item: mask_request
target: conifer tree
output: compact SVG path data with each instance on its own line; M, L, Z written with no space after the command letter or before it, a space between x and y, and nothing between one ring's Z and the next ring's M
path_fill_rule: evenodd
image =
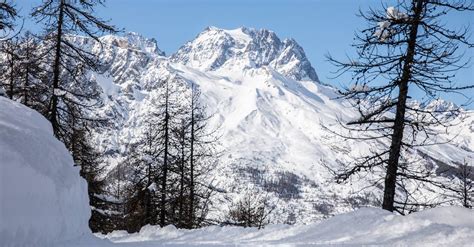
M163 225L172 224L181 228L193 228L201 226L205 219L210 203L210 197L213 191L210 184L210 173L215 164L216 156L214 146L217 138L207 125L209 118L205 113L205 109L200 102L200 92L193 86L192 90L186 88L186 82L179 78L169 78L158 83L160 85L155 92L149 95L148 103L152 110L145 115L143 123L144 131L136 141L129 145L129 150L126 154L127 158L120 167L124 173L129 174L126 179L127 189L126 198L125 229L132 232L139 230L144 224ZM179 99L190 99L183 101Z
M6 0L1 0L0 3L0 31L11 30L14 28L14 20L15 20L17 16L17 12L14 6L10 1Z
M468 208L472 208L474 199L474 167L470 166L467 160L462 161L464 162L455 167L450 167L452 168L445 171L450 174L453 178L454 182L446 187L449 187L450 196L460 203L463 207Z
M189 116L189 166L189 204L187 222L187 228L194 228L199 227L203 223L211 202L210 200L211 196L214 191L211 184L211 173L215 166L219 155L216 150L216 146L218 142L217 129L211 129L209 122L212 116L208 114L205 105L202 104L201 97L201 92L194 83L190 88Z
M66 0L42 0L40 5L35 7L31 14L34 19L43 25L43 30L41 46L45 55L40 66L47 73L42 79L42 87L48 89L44 93L46 106L42 113L51 122L54 134L59 140L63 142L70 151L76 164L81 166L81 175L88 181L90 201L93 210L93 217L97 216L97 211L108 200L102 200L104 182L100 179L101 163L100 154L92 141L92 130L104 126L108 120L98 117L94 110L101 104L98 86L92 79L90 72L100 73L101 65L98 55L87 48L96 45L103 47L98 35L116 32L116 28L95 15L95 9L99 6L104 4L104 0L82 0L78 1ZM91 217L91 228L98 229L98 224L102 221Z
M448 128L456 116L460 114L459 108L441 109L414 104L409 99L411 90L419 90L425 93L425 98L429 100L437 99L440 93L459 92L473 87L473 85L457 86L454 80L455 72L467 66L469 61L463 59L462 50L473 47L468 38L469 27L454 29L446 25L444 19L449 12L474 10L473 3L469 1L429 0L406 0L398 2L396 6L388 7L384 5L382 10L371 9L368 13L360 13L370 26L356 36L356 45L358 58L343 62L337 60L329 56L329 60L338 66L341 73L349 71L353 74L354 85L341 92L342 96L350 101L360 114L360 118L343 124L350 133L342 137L370 142L374 144L373 152L344 167L340 171L336 171L336 178L340 181L346 181L352 176L361 172L373 173L378 170L384 170L382 185L384 189L382 206L385 210L404 212L407 205L415 208L427 204L416 202L408 202L413 198L405 183L413 182L429 186L443 186L434 173L422 165L404 159L404 152L410 152L423 146L439 144L438 140L431 135L431 129L435 126ZM406 194L405 198L396 198L397 187ZM388 148L383 147L382 142L389 142Z
M98 94L92 90L87 91L89 79L86 73L90 71L98 71L100 64L97 56L82 47L90 44L88 39L76 35L84 35L93 41L101 43L97 35L106 32L116 32L115 28L94 15L94 8L103 4L104 0L83 0L79 1L61 0L43 0L41 4L33 9L32 15L38 22L43 24L44 38L43 45L51 52L47 66L50 70L50 76L48 84L51 92L48 107L47 117L50 121L55 135L67 145L70 140L70 133L67 126L73 114L78 114L73 118L84 120L93 120L84 112L89 108L93 107Z
M0 85L5 89L7 97L13 100L17 98L19 89L18 88L18 72L20 60L18 52L20 48L20 42L18 37L14 37L1 43L0 52L4 58L0 65L3 72L0 76Z

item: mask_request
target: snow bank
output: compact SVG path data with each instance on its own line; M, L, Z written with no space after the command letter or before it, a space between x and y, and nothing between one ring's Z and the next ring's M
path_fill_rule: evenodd
M86 182L79 175L79 169L73 166L73 159L63 144L53 137L52 129L48 121L37 112L4 97L0 97L0 246L42 246L63 245L67 241L82 239L86 236L92 236L88 227L88 220L90 216Z
M406 216L398 216L384 210L373 208L363 208L353 212L336 216L324 221L307 225L292 226L286 225L269 225L264 229L233 227L222 227L214 226L193 230L183 230L170 226L162 228L155 226L144 226L138 234L128 234L123 231L116 231L104 237L116 242L120 242L126 246L140 246L139 241L149 247L154 244L165 245L183 245L187 246L200 245L226 246L237 245L251 246L268 245L283 245L287 246L320 244L327 245L331 244L380 245L425 246L471 246L474 238L474 214L472 210L456 207L444 207L424 211Z

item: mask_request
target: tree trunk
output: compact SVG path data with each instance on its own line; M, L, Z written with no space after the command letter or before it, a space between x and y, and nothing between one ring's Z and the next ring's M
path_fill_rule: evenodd
M468 208L470 208L470 186L471 188L469 179L468 181L470 174L471 176L470 168L469 168L467 163L465 162L466 163L462 164L461 169L462 175L461 173L462 181L462 197L463 207Z
M414 13L413 22L411 25L406 55L404 59L404 64L401 77L398 83L399 91L398 100L396 108L396 114L394 123L392 136L386 175L385 180L384 195L382 208L389 211L394 211L394 204L396 185L396 179L403 137L405 117L406 104L408 93L408 84L411 78L411 67L415 54L415 50L417 39L418 28L421 14L423 7L423 0L416 0L413 7Z
M168 162L168 156L169 128L169 114L168 110L169 98L169 88L168 81L166 81L165 109L164 130L165 131L164 138L164 153L163 166L162 189L161 194L160 217L160 226L165 226L166 206L166 193Z
M192 228L194 224L194 203L195 194L194 189L195 191L194 184L194 153L195 125L195 118L194 114L195 108L194 102L195 100L194 89L194 85L192 85L191 106L191 118L190 149L190 196L189 223L189 227Z
M58 106L58 97L55 91L59 88L60 68L61 47L62 33L62 29L64 14L64 0L60 0L59 12L57 32L55 52L55 59L53 67L53 89L50 108L50 121L52 125L54 134L57 135L59 129L58 116L57 104Z
M12 44L10 55L10 64L9 62L10 69L10 74L9 91L9 95L8 93L9 98L13 100L14 90L14 81L15 73L14 69L15 65L14 50L15 49Z
M25 78L25 80L23 88L23 104L27 106L28 106L28 101L29 83L29 76L30 70L29 65L30 67L29 61L26 65ZM28 53L27 55L29 60L29 51L27 51Z
M147 171L147 179L146 192L147 192L145 200L146 205L145 214L146 220L145 224L153 224L156 222L156 218L152 217L155 215L153 211L155 210L152 206L152 197L153 193L150 189L151 184L154 179L152 171L152 165L151 161L148 160ZM152 124L150 123L149 122L148 131L146 134L147 136L148 147L147 147L150 157L152 154L153 143L152 140L153 136L152 131ZM159 186L156 183L155 186Z
M178 211L179 219L179 223L182 224L183 220L183 214L184 194L184 179L185 173L184 175L185 159L185 128L184 124L183 122L183 127L181 135L182 141L181 148L180 177L180 183L179 202L179 213Z

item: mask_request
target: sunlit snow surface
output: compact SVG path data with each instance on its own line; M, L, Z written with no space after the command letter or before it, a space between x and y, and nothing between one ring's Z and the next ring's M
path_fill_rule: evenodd
M443 207L424 211L405 216L398 216L381 209L369 208L363 208L350 213L335 216L322 222L299 226L279 225L270 225L260 231L255 228L227 227L212 226L194 230L181 230L171 226L161 228L154 226L144 226L139 233L129 234L123 231L116 231L106 236L97 235L102 238L107 238L116 243L120 243L124 246L260 246L300 246L323 245L374 245L419 246L471 246L474 238L474 213L468 209L457 207Z
M65 146L54 137L50 123L37 112L7 98L0 96L0 246L53 246L57 244L65 246L64 242L90 239L92 234L88 226L90 212L86 181L79 176L79 168L73 166L73 160Z

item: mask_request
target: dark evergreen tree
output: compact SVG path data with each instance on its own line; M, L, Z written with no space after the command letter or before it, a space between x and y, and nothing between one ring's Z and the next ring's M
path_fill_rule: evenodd
M95 193L90 196L92 212L92 214L88 224L93 232L100 232L105 234L114 230L122 229L126 229L131 223L126 220L128 220L125 199L131 197L130 192L127 188L125 181L127 180L125 171L126 163L125 162L116 166L112 171L107 174L107 180L102 177L92 177L87 181L96 181L92 183L93 189L89 189L89 192ZM92 166L91 169L96 169L96 166ZM91 175L97 174L93 172ZM113 180L112 183L109 181Z

